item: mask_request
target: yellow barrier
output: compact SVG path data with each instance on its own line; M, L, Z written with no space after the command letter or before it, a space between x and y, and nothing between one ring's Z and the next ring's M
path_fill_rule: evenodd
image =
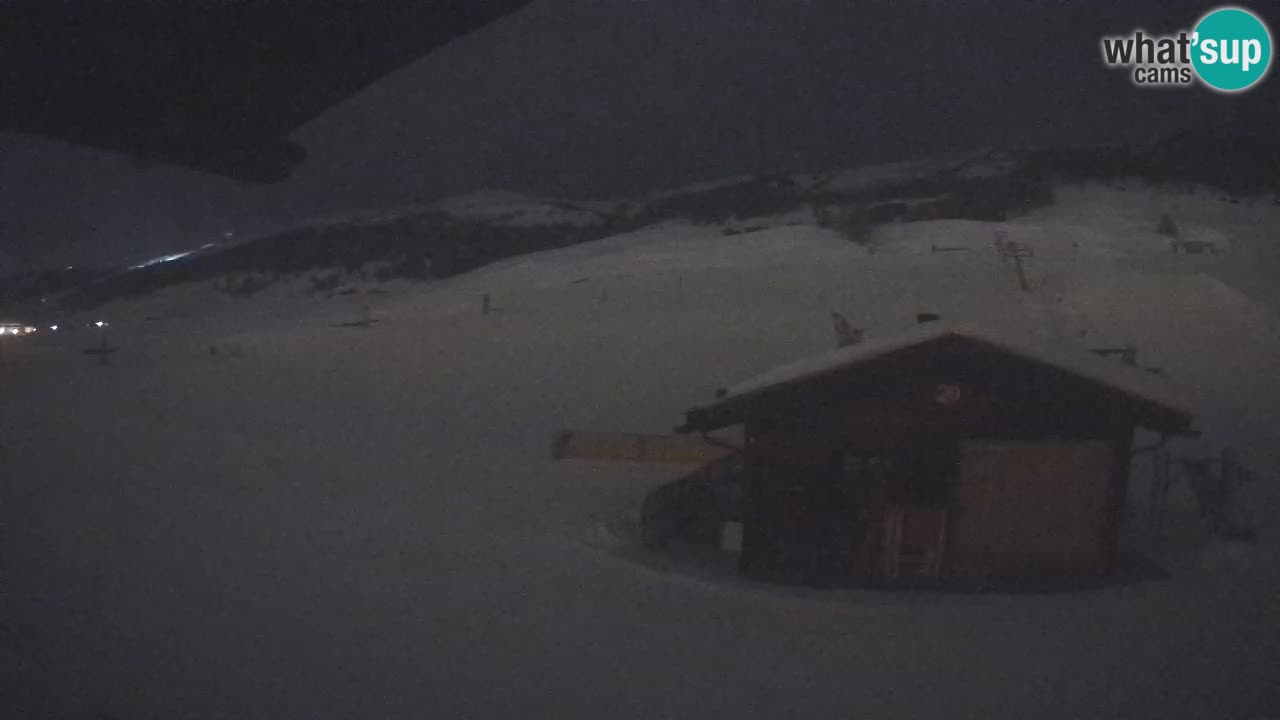
M553 460L571 459L688 465L705 465L731 453L729 449L709 444L696 437L688 437L565 430L556 434L552 441L551 452Z

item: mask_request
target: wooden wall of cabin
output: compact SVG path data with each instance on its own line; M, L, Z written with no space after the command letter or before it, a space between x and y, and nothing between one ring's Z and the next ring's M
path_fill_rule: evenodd
M1129 442L1115 440L1052 441L968 441L962 444L960 482L952 515L945 565L948 577L968 581L999 579L1106 575L1115 567L1126 480Z
M775 426L767 421L747 424L743 515L744 533L740 562L743 575L786 584L824 585L839 584L854 574L854 551L861 539L856 499L838 479L841 439L804 423Z
M742 566L744 575L783 583L819 585L871 580L879 569L878 528L886 497L871 498L863 489L841 486L840 461L851 454L909 457L926 453L941 457L952 453L957 487L964 471L959 448L965 441L985 441L1023 448L1030 456L987 467L986 476L970 474L967 500L958 497L958 489L945 496L953 517L944 564L950 577L969 580L1000 576L1107 573L1115 564L1133 428L1118 425L1112 408L1104 404L1093 405L1093 418L1061 427L1034 425L1009 428L1005 423L984 421L984 412L994 404L973 387L966 388L969 412L912 414L909 410L933 399L932 393L896 395L913 399L895 408L893 399L859 399L806 417L750 419L745 426L747 448ZM962 504L976 500L1007 512L983 510L980 518L964 516Z
M950 484L956 473L955 438L934 434L888 432L877 435L850 436L846 428L811 417L777 422L760 421L748 423L744 503L744 538L740 565L745 575L784 583L820 585L872 580L878 573L882 514L889 504L945 506L950 499Z

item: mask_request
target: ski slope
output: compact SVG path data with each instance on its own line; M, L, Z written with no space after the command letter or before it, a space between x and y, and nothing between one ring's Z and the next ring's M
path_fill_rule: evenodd
M1275 540L1280 348L1271 308L1220 279L1225 259L1170 257L1154 226L1167 202L1181 223L1241 239L1241 261L1280 223L1270 205L1191 204L1154 190L1064 189L1059 204L1005 224L951 221L881 227L870 247L853 246L820 227L780 225L726 238L719 228L671 222L585 245L516 258L449 280L326 299L284 282L248 299L230 299L197 284L101 308L75 324L107 316L117 352L112 367L98 367L78 352L95 338L88 331L45 338L0 374L0 704L14 718L250 718L912 718L1261 718L1280 705L1274 670L1280 651L1280 559ZM1200 409L1208 446L1233 445L1271 486L1250 488L1263 542L1248 548L1188 544L1167 558L1172 577L1079 593L1027 596L805 591L750 585L713 566L634 556L631 517L645 493L681 470L550 461L547 443L562 426L665 433L716 389L832 346L832 310L881 339L910 328L917 312L1090 346L1136 344L1141 364L1159 366ZM1034 247L1027 294L991 249L995 231ZM370 329L331 327L359 316L378 320ZM480 313L485 293L497 311Z

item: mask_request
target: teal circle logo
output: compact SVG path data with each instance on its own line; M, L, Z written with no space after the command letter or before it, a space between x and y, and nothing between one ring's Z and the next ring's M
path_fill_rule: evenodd
M1226 7L1212 11L1203 17L1195 28L1193 38L1192 64L1202 81L1211 88L1228 93L1246 90L1262 80L1270 66L1272 53L1271 35L1265 23L1250 11L1234 7Z

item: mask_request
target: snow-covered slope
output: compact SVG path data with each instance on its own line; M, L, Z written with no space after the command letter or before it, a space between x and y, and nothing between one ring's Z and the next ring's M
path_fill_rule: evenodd
M159 262L140 262L82 286L61 299L71 306L89 307L114 298L133 297L194 279L244 281L244 274L257 274L254 283L276 282L277 276L382 263L384 275L399 277L446 277L507 257L601 239L609 235L650 224L685 221L722 227L726 235L782 225L815 222L851 230L868 225L941 219L1002 220L1051 204L1053 179L1087 179L1120 183L1131 177L1157 180L1182 189L1197 175L1178 155L1228 153L1241 177L1224 177L1222 163L1205 170L1205 179L1222 189L1213 194L1235 204L1238 195L1280 188L1280 178L1267 158L1280 149L1255 141L1184 138L1144 149L1121 147L1055 147L1015 151L988 148L908 161L800 174L719 178L624 201L583 202L548 199L486 189L428 204L421 203L375 212L333 214L259 236L217 244L203 243L196 252L172 253ZM1221 244L1224 236L1212 226L1186 226L1183 239L1196 245ZM0 294L14 299L29 298L26 292Z
M49 337L0 376L0 544L0 696L30 717L354 718L489 717L870 717L893 718L1263 717L1280 702L1272 671L1279 647L1274 497L1280 422L1280 344L1267 303L1226 283L1237 264L1262 264L1264 226L1280 228L1270 206L1182 200L1136 188L1061 191L1059 204L1010 223L943 221L884 226L864 248L820 228L779 223L742 235L676 220L597 242L513 258L434 283L389 285L387 293L325 298L281 286L245 299L220 298L204 284L174 287L145 300L104 306L120 351L105 369L79 353L92 336ZM1245 551L1186 551L1173 578L1065 596L992 597L777 590L628 561L628 518L643 495L678 470L551 462L546 445L561 426L664 433L715 389L832 346L831 310L881 339L910 328L917 312L1085 345L1136 344L1140 363L1160 367L1197 405L1211 446L1236 445L1267 482L1255 501L1264 541ZM1171 210L1180 224L1241 240L1237 257L1172 256L1153 228ZM992 250L995 232L1033 247L1027 294ZM379 320L370 328L332 327L355 316Z

